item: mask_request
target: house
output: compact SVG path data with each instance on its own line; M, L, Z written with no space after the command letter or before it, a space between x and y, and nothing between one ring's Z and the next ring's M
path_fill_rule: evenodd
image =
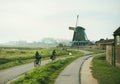
M113 42L106 45L106 61L108 62L114 66L115 66L120 68L120 26L118 29L114 31L113 36L114 34L114 41Z
M115 51L114 49L115 53L114 56L115 54L115 65L118 67L120 67L120 26L116 31L115 29L113 36L114 34L114 42L115 40L114 44L115 48L114 47Z
M111 64L113 65L114 64L113 57L113 53L112 55L113 51L114 46L113 48L114 40L115 39L109 39L103 40L105 39L101 39L95 43L97 44L96 45L98 49L101 49L106 50L106 61Z
M106 49L106 45L108 45L112 43L113 43L114 39L109 39L103 40L105 39L101 39L98 41L96 41L96 48L105 50Z

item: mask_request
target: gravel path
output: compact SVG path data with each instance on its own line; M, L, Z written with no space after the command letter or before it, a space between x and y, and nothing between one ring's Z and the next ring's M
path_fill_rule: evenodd
M90 67L92 67L92 64L91 64L93 57L91 57L85 61L82 67L81 72L81 84L98 84L98 81L94 78L93 78Z

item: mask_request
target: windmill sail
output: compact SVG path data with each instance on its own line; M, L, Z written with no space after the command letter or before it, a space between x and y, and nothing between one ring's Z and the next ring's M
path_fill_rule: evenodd
M75 30L75 28L73 27L69 27L69 30Z
M75 28L76 27L77 27L79 16L78 14L77 17Z

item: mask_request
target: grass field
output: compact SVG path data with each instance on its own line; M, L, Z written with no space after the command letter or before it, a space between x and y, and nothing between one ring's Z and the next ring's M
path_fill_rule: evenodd
M92 52L95 54L100 53L105 53L105 50L96 49L88 48L84 48L84 50Z
M106 55L99 55L101 56L97 56L93 59L93 63L92 72L94 77L98 80L99 84L120 84L120 68L115 67L111 65L108 63L107 62L105 56Z
M35 48L31 47L33 48L23 47L0 47L0 70L3 69L18 65L24 64L26 63L33 62L35 58L34 57L35 52L38 51L42 57L42 59L49 59L49 58L51 54L53 49L55 49L57 54L57 57L59 57L63 56L68 55L69 52L76 53L74 50L70 51L68 50L64 50L61 48L55 48L57 47L51 48Z

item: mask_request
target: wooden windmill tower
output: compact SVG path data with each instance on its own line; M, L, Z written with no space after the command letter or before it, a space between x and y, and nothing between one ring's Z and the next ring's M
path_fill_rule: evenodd
M76 26L74 27L69 27L69 30L73 30L74 32L72 42L72 46L83 46L88 45L89 42L87 36L85 32L85 28L81 27L82 26L77 26L79 15L77 15L77 17Z

